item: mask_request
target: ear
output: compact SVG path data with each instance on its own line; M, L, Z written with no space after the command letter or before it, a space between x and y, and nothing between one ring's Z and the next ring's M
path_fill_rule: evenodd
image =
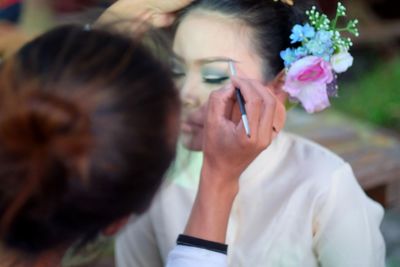
M130 216L126 216L128 217L125 217L116 221L108 226L107 228L103 230L103 234L106 236L113 236L115 235L128 223Z
M285 104L288 97L288 94L283 90L284 82L285 84L286 75L285 70L282 70L274 79L269 85L272 88L273 92L278 99L279 100L280 100L282 104Z
M274 128L273 137L277 136L280 131L284 128L286 120L286 111L285 104L288 96L287 94L283 89L284 84L285 82L286 74L284 70L277 75L273 81L268 84L269 91L270 89L276 97L278 101L277 105L273 124Z

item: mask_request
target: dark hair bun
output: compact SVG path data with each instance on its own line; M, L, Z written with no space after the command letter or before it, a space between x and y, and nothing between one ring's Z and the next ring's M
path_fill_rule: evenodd
M90 123L82 109L75 104L72 99L68 100L64 97L57 96L57 94L35 89L34 84L29 84L30 88L20 88L14 83L5 81L10 75L6 72L14 70L11 66L6 66L1 70L0 79L0 160L2 164L0 174L1 185L0 192L8 190L11 199L3 200L12 203L3 211L3 219L1 225L1 231L5 231L25 202L37 192L42 191L46 184L51 183L51 179L68 179L71 173L64 171L65 177L55 177L51 177L54 169L74 170L74 176L83 179L81 170L90 146Z
M88 149L88 141L89 123L83 119L84 117L81 110L73 103L65 100L53 95L33 90L26 90L20 93L16 92L14 93L8 92L9 96L2 99L0 118L0 139L2 152L17 156L22 156L34 159L37 155L41 157L45 156L56 157L67 159L83 153Z
M39 253L61 245L67 245L81 240L80 245L88 241L112 223L133 213L140 214L149 206L174 156L175 144L171 141L170 118L179 106L179 95L169 74L169 70L155 55L169 55L163 48L162 39L151 36L124 35L95 27L87 32L82 25L65 25L54 29L36 38L21 48L16 55L7 59L0 67L0 242L7 248L33 254ZM153 44L154 39L154 52L142 43Z

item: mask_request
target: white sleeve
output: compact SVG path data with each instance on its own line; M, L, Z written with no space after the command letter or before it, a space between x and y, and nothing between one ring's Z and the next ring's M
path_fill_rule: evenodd
M169 254L167 263L167 267L227 267L227 257L225 254L212 251L205 249L187 246L177 245Z
M332 183L325 197L319 213L316 216L316 234L314 238L314 247L319 261L322 267L353 267L357 266L368 267L385 267L385 244L380 230L380 226L383 216L383 209L380 205L368 198L356 180L350 166L346 164L334 173Z
M117 267L163 267L163 263L160 254L157 244L153 226L151 221L149 212L148 212L127 225L125 229L121 232L117 238L116 245L116 250L115 254Z

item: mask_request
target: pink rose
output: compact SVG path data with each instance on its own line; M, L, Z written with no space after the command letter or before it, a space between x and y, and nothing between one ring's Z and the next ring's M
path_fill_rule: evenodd
M333 81L333 74L331 64L320 57L312 56L308 56L296 61L290 68L287 74L284 89L290 96L300 101L307 112L310 113L321 111L330 106L327 90L327 85Z

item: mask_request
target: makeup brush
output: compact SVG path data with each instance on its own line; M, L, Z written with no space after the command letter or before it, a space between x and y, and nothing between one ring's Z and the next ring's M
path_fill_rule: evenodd
M235 87L236 93L236 97L239 105L240 111L242 115L242 119L246 133L247 136L250 137L250 129L246 111L245 106L245 101L243 97L239 88ZM233 76L234 78L237 74L236 68L235 67L233 61L229 61L229 65L232 78Z

